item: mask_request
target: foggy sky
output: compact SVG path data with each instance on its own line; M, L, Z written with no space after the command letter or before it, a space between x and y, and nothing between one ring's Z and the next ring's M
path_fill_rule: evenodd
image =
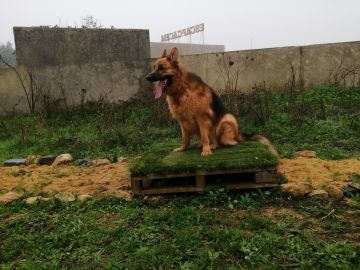
M351 41L360 41L360 0L217 0L179 0L175 1L151 0L133 0L129 1L113 0L94 1L90 0L0 0L0 42L13 41L13 26L37 26L41 25L80 26L82 16L91 15L98 19L102 25L107 27L111 25L117 28L144 29L150 29L150 40L160 42L161 35L170 32L201 23L205 23L204 39L207 44L224 44L227 51L234 50L288 46ZM198 34L192 38L193 42L201 42L201 35ZM181 40L186 43L187 38Z

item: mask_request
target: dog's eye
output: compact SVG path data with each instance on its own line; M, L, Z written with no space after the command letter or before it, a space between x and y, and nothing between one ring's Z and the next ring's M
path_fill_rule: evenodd
M159 71L164 71L166 69L162 66L160 66L159 69Z

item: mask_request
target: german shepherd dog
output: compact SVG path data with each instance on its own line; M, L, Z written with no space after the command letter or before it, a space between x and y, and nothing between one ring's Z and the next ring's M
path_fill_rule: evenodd
M177 48L173 48L168 56L166 49L160 58L155 61L152 72L147 75L146 79L152 82L158 82L155 88L155 99L159 99L165 93L171 116L176 119L180 125L182 134L182 142L180 147L173 150L179 152L186 150L189 145L191 136L198 136L201 141L202 150L201 155L206 156L211 155L213 150L219 147L235 145L244 140L256 140L266 145L273 154L277 155L277 152L268 139L262 136L256 135L246 135L239 132L238 123L235 117L229 112L213 89L206 84L200 77L193 73L187 71L184 67L179 64L178 59L179 52Z

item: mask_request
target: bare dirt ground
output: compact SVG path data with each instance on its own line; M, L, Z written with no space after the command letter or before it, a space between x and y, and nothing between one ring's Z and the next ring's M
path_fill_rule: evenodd
M339 160L323 160L315 158L299 157L292 159L281 159L278 170L289 182L304 182L308 183L310 182L315 189L320 189L328 185L332 185L342 189L349 181L353 174L360 174L360 160L353 159Z
M115 163L110 165L82 167L65 165L56 167L32 165L28 166L0 167L0 195L12 190L19 191L25 191L35 195L40 194L44 194L52 195L58 192L72 192L80 195L87 194L100 198L112 194L119 198L131 199L131 193L128 166L127 163ZM326 185L331 184L339 188L343 188L353 174L360 174L360 160L351 159L345 160L331 161L314 158L299 157L294 159L282 159L278 167L278 171L290 182L310 182L316 188L321 188Z
M0 167L0 194L5 193L12 190L25 191L35 194L45 193L51 195L58 192L72 192L80 195L85 194L93 195L95 197L101 197L112 194L125 199L131 198L131 194L128 167L126 163L114 163L109 165L84 167L76 166L70 166L66 165L57 167L32 165L28 166Z

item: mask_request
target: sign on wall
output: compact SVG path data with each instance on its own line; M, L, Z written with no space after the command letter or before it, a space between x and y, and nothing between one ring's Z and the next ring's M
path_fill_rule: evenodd
M166 34L165 34L161 36L161 40L162 42L180 38L184 36L186 36L194 34L200 32L204 32L204 23L203 23L193 26L180 30Z

